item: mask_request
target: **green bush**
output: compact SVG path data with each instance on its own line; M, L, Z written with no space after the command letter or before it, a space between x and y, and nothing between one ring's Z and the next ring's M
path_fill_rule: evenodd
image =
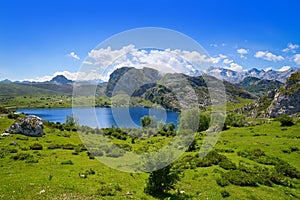
M41 144L37 143L34 144L30 146L30 150L43 150L43 146Z
M277 117L277 119L281 124L281 126L292 126L294 125L293 118L286 115L281 115L283 116Z
M230 126L237 127L241 127L245 126L246 122L245 116L241 114L234 113L230 113L226 116L225 123L225 127Z
M200 113L199 124L198 132L199 130L199 132L207 130L209 127L210 121L211 119L209 114L207 113Z
M226 179L222 178L218 178L217 180L216 178L216 182L219 186L224 187L229 185L229 181Z
M295 178L299 179L300 177L300 173L296 168L285 162L281 161L282 162L278 162L275 166L275 170L279 173L285 175L283 176L287 176L291 178Z
M76 147L76 145L72 144L63 144L62 147L62 149L70 150L74 150Z
M143 128L151 128L149 127L153 128L156 128L157 126L157 122L155 118L150 116L143 116L141 119L141 123Z
M223 159L217 164L224 169L228 170L232 170L236 169L236 167L235 163L234 163L230 160L226 158L227 159Z
M228 191L224 190L222 191L221 192L221 196L224 198L226 198L230 196L230 193Z
M17 155L11 156L11 159L16 160L23 160L32 159L33 157L33 155L26 153L18 153Z
M34 157L27 159L26 158L25 163L38 163L38 160L33 158Z
M179 180L180 176L180 172L176 167L176 169L171 166L173 166L171 163L170 165L155 171L153 171L150 173L148 181L145 189L143 190L147 193L151 195L156 195L163 194L171 189L173 189L176 182Z
M48 149L59 149L63 147L59 144L50 144L48 147Z
M73 165L74 164L71 160L67 160L60 163L63 165Z
M122 189L120 185L116 183L112 183L114 184L104 185L103 185L97 190L96 194L102 196L115 196L118 191L122 191Z
M257 183L255 177L245 172L237 170L232 170L223 174L222 177L227 180L231 183L235 185L242 186L257 186Z

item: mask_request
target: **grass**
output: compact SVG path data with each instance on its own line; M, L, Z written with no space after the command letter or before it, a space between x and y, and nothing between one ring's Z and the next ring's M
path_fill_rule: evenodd
M38 138L16 135L12 135L0 138L0 178L0 199L156 199L144 193L144 189L149 175L145 173L127 173L110 168L88 155L77 132L60 129L48 123L44 128L45 136ZM194 151L187 152L174 164L184 169L184 174L173 190L159 198L164 199L247 199L251 200L260 199L300 199L300 181L296 178L289 179L294 186L284 186L276 184L269 186L258 184L254 186L240 186L233 184L235 180L229 179L229 182L223 179L230 175L232 177L241 173L234 171L244 166L252 170L261 167L271 171L275 169L275 165L263 164L258 159L253 159L251 155L264 155L282 160L299 171L300 167L299 135L300 129L300 123L290 127L281 127L279 121L273 121L269 123L253 126L237 128L233 127L222 132L211 156L206 158L212 163L207 167L196 165L202 160L197 156L205 133L198 133ZM142 139L142 138L132 140L132 137L126 136L125 131L107 129L102 131L119 147L132 152L139 152L152 151L168 143L173 137L164 134ZM0 119L0 134L15 121L2 115ZM96 138L97 131L86 128L82 135L88 135ZM105 159L115 159L107 156L107 152L102 152L101 156ZM240 152L248 152L244 157ZM15 146L10 144L16 142ZM254 151L258 149L262 151ZM115 152L108 153L117 154Z

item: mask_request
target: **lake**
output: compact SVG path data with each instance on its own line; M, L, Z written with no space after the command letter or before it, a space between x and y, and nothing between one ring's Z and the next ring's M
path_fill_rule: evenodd
M86 125L91 127L108 128L114 126L122 128L136 128L141 127L140 118L146 115L156 117L157 121L161 121L165 123L169 123L171 122L177 125L179 113L163 110L165 109L149 108L140 107L120 108L106 108L96 107L98 108L90 107L86 107L82 108L54 108L22 109L18 109L17 112L22 112L26 114L35 115L46 121L65 123L66 117L72 115L78 119L80 125Z

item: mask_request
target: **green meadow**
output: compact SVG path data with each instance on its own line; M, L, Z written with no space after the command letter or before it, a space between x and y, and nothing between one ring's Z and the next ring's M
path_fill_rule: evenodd
M245 127L229 127L221 133L217 143L206 157L201 158L198 153L206 133L202 132L197 133L195 142L190 149L181 156L172 166L181 170L180 179L171 190L164 194L152 196L144 192L150 173L127 173L110 168L97 160L97 156L112 159L123 156L124 153L108 151L104 152L89 153L83 144L79 136L86 135L90 138L96 137L98 130L84 127L79 130L75 127L63 124L45 123L44 137L31 137L15 134L0 138L0 199L217 199L248 199L252 200L269 199L300 199L300 158L299 141L300 123L284 128L278 121L273 120L269 122ZM114 128L101 130L115 144L126 151L139 152L151 151L166 145L171 140L175 132L162 131L150 137L132 140L132 136L126 135L126 130L121 130ZM3 115L0 119L0 133L4 132L15 120Z

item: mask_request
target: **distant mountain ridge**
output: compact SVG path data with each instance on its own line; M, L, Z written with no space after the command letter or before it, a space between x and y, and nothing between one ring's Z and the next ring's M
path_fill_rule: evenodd
M270 91L258 99L257 99L255 103L249 105L244 107L239 111L238 109L237 111L242 113L257 117L276 117L282 115L291 115L296 114L300 112L300 72L296 72L289 77L284 85L279 88L275 90Z
M283 85L283 83L279 81L275 80L271 80L261 79L254 77L249 77L251 76L244 78L242 81L237 84L238 86L247 91L257 96L261 96L265 94L269 91L275 90L276 89Z
M123 67L116 70L111 74L105 92L106 95L114 99L118 97L122 100L122 95L127 95L135 98L135 97L144 99L160 105L167 109L176 109L186 108L195 103L192 96L194 89L196 96L197 94L199 106L206 107L212 104L207 86L207 81L211 84L223 83L225 87L226 99L230 102L234 103L239 102L238 98L254 99L256 97L250 93L240 88L236 85L226 81L223 82L212 76L207 75L197 76L189 76L181 73L161 74L156 70L151 68L147 68L139 69L127 67ZM119 106L124 106L125 101L119 101L121 102ZM184 101L177 100L180 96ZM222 94L222 91L218 92L214 91L219 94Z
M68 79L63 75L58 75L54 77L50 80L51 83L60 84L69 84L75 82L73 81Z
M300 69L299 68L291 67L288 69L283 71L269 70L266 71L262 69L260 70L256 68L252 68L252 69L239 72L224 68L218 67L211 67L206 70L203 72L209 75L213 76L219 79L227 81L233 83L238 83L242 81L247 77L253 77L261 79L270 80L275 80L280 82L285 83L287 78L292 74L296 72L300 71Z

